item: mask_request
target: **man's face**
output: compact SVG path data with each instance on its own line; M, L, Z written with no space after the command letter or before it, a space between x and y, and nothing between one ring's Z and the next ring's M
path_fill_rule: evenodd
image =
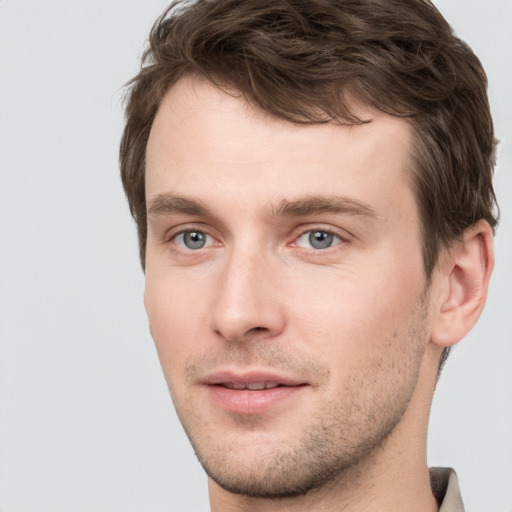
M181 80L167 94L154 121L147 150L146 185L148 224L145 303L152 333L177 412L206 471L221 486L233 492L266 497L300 494L321 485L371 457L399 422L413 396L428 341L428 296L422 262L421 239L417 206L408 182L411 129L405 121L366 109L359 111L373 122L358 126L317 125L299 126L264 115L236 96L227 95L205 82Z

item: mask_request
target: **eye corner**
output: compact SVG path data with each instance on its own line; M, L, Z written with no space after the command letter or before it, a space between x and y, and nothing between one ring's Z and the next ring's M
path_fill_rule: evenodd
M321 227L311 228L303 231L297 236L294 239L288 246L302 248L317 252L325 251L335 247L347 241L347 240L338 233L326 228Z

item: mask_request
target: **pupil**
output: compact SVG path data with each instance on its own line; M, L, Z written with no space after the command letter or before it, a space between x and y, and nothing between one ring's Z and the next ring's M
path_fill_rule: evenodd
M201 232L188 232L184 234L184 242L186 246L190 249L199 249L205 246L206 239L205 234Z
M309 241L312 247L316 249L325 249L331 246L333 241L333 235L329 233L322 231L314 231L309 236Z

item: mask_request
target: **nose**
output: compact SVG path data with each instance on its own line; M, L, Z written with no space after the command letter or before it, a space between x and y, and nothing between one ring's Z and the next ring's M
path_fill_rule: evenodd
M221 275L212 315L212 329L223 338L229 341L245 341L251 338L274 338L282 332L285 326L285 315L283 309L285 292L282 288L283 277L276 268L278 264L271 261L271 257L263 255L253 251L240 251L232 253L226 262Z

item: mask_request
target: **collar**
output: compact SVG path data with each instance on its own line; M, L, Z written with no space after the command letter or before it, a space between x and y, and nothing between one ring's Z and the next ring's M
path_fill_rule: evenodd
M439 512L464 512L464 507L459 488L458 480L455 471L450 468L444 468L436 467L429 470L432 490L440 506Z

